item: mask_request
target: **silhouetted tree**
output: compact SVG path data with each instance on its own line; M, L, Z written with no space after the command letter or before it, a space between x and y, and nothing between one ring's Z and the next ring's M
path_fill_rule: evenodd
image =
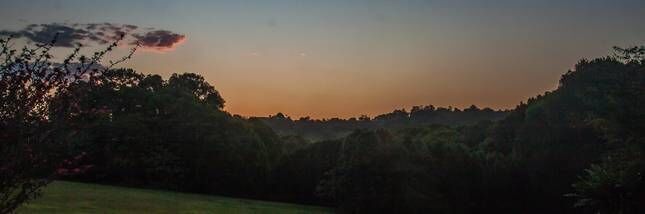
M64 167L62 160L68 158L60 149L66 141L65 133L55 124L49 123L49 115L60 110L51 106L51 101L60 94L66 92L71 85L83 82L91 83L93 77L101 74L103 70L130 58L134 52L135 48L125 57L104 67L98 63L118 44L120 38L103 50L95 53L88 57L80 54L80 47L76 49L61 62L54 61L54 57L51 53L56 42L55 38L47 44L36 44L32 46L26 46L20 50L12 49L12 37L0 39L0 155L0 201L0 213L6 213L11 212L21 204L38 196L41 188L50 182L50 178L55 175L57 168Z

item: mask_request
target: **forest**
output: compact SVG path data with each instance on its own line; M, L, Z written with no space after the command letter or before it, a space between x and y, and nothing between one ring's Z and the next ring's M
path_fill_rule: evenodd
M433 125L462 126L473 125L482 121L496 121L501 119L508 114L508 110L494 110L489 108L479 109L475 104L462 110L451 107L436 107L432 105L425 106L413 106L408 113L405 109L395 110L389 113L378 115L372 119L365 115L354 117L347 119L338 118L322 119L312 119L309 117L304 117L294 120L282 113L278 113L267 117L251 117L252 120L260 120L272 128L279 135L284 136L301 137L311 142L341 138L346 136L356 129L397 129L405 127L411 127Z
M616 48L613 55L589 60L584 58L562 76L556 89L533 97L509 110L423 106L413 107L409 112L403 109L373 117L316 120L306 117L294 120L281 113L268 117L242 117L223 110L226 103L215 87L197 73L175 73L165 79L158 75L141 73L131 69L96 65L109 50L86 57L74 53L59 64L51 62L48 53L51 46L44 45L17 51L8 46L9 39L2 39L0 77L0 213L6 213L39 196L40 189L53 180L64 180L308 204L332 206L340 213L640 213L645 207L645 47Z

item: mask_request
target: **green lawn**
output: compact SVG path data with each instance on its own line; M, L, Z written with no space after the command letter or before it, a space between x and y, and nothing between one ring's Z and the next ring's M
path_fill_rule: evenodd
M332 213L332 209L321 207L241 199L213 196L131 188L58 181L46 187L43 197L25 205L19 209L17 213Z

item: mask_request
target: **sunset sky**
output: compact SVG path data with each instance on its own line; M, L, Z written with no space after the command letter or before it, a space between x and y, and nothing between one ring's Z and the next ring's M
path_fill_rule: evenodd
M315 118L346 117L377 114L418 105L452 106L462 108L474 104L481 107L511 108L521 101L556 87L559 77L580 59L607 55L612 47L645 44L645 0L552 0L530 1L508 0L499 1L379 0L274 0L186 1L120 0L116 1L66 0L18 1L0 0L0 30L19 33L31 24L56 24L86 29L93 23L106 23L137 26L136 38L153 38L125 66L147 74L160 74L165 77L172 73L194 72L203 75L222 95L227 102L225 109L233 114L264 116L281 112L295 118L308 115ZM90 44L91 49L101 44Z

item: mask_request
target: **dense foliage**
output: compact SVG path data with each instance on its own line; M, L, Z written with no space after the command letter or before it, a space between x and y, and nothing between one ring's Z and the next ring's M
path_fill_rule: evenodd
M173 74L167 81L156 75L143 75L128 69L118 69L105 72L94 84L80 83L72 86L70 92L60 96L60 102L54 103L67 111L51 116L52 122L68 128L79 136L73 145L73 149L87 154L86 162L93 168L79 178L84 180L138 186L166 188L186 191L225 194L239 194L253 196L260 193L267 185L268 173L279 157L280 140L269 128L258 123L231 116L221 109L225 103L216 90L199 75L189 73L183 74ZM78 97L79 102L67 102L66 97Z

